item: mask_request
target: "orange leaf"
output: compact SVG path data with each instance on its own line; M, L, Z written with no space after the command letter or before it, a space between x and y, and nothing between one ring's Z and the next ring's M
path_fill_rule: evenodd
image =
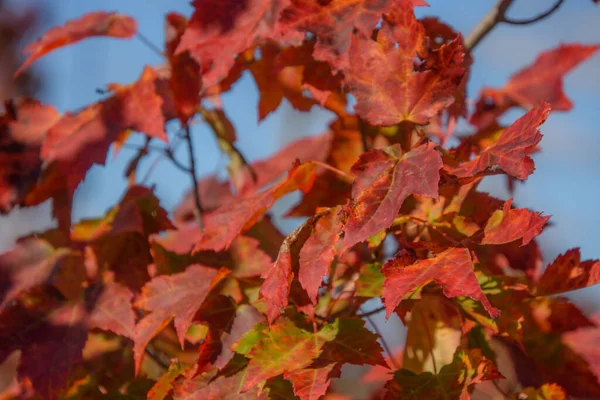
M547 267L538 283L538 295L549 295L561 293L583 288L600 283L600 260L591 260L581 261L580 249L572 249L563 254L558 256L554 262Z
M30 55L23 65L18 69L14 76L18 75L33 62L58 48L69 45L90 37L99 36L104 36L127 39L134 36L137 29L137 25L134 19L128 15L100 11L89 13L79 18L66 22L64 26L55 27L51 29L35 42L29 45L24 51Z
M522 246L527 245L535 236L539 235L551 216L542 216L541 213L533 212L526 209L511 209L512 198L504 203L503 210L498 210L494 212L488 221L484 229L485 234L481 244L504 244L522 238Z

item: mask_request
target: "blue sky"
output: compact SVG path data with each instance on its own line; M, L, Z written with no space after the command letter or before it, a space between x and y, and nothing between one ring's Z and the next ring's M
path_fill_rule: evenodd
M583 258L600 258L600 214L597 203L600 192L600 128L600 53L566 77L565 90L576 106L571 112L553 114L543 127L542 153L535 155L536 171L525 184L518 186L514 196L517 205L552 215L552 226L539 237L546 263L569 248L581 246ZM56 106L61 112L73 110L100 99L96 91L110 82L127 83L136 80L144 65L162 64L161 58L137 39L125 40L91 39L53 53L36 62L47 78L46 87L41 99ZM500 25L479 46L474 53L475 61L468 90L472 97L483 86L502 86L511 74L532 61L540 51L554 47L560 42L600 43L600 9L589 0L566 1L558 12L543 22L525 27ZM324 131L331 116L328 112L312 112L309 116L295 111L286 104L258 126L256 113L257 95L254 83L246 75L223 99L226 111L238 129L239 147L250 160L271 155L279 147L295 138ZM115 10L129 14L137 19L140 32L162 48L165 12L172 10L188 15L193 11L187 0L105 0L101 2L74 0L54 0L44 3L43 25L34 37L52 26L94 10ZM106 167L94 167L78 191L74 213L75 218L93 217L101 214L121 196L126 185L121 173L134 152L125 148L116 158L110 157ZM419 16L437 16L466 35L496 1L489 0L429 0L431 7L416 9ZM48 205L32 210L18 210L0 222L0 250L11 248L14 238L36 228L51 226ZM149 183L155 183L158 195L164 207L171 211L189 187L188 178L164 160L153 171ZM206 175L223 169L227 159L219 154L209 131L197 126L194 131L199 175ZM509 15L521 18L533 16L550 7L555 0L516 0ZM501 198L508 198L503 181L490 179L482 185L484 189ZM589 310L599 310L598 306L590 305L595 288L578 291L575 297L586 303ZM180 146L179 159L186 159L184 148ZM146 169L153 163L150 158L141 168ZM507 120L514 119L520 113L512 113ZM35 4L34 0L17 2Z

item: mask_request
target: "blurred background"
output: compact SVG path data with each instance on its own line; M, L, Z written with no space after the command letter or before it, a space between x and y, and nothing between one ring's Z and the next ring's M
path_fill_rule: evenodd
M187 0L105 0L101 2L74 0L0 0L0 96L2 101L21 94L33 94L43 102L52 104L61 112L73 110L100 99L97 89L103 89L109 82L128 83L136 80L146 64L157 65L163 62L159 55L137 38L125 41L105 38L93 38L54 52L34 64L18 82L12 82L12 75L23 59L22 49L51 27L98 9L127 13L137 20L140 33L162 49L164 38L164 18L167 11L176 11L188 16L193 12ZM566 77L565 91L575 106L569 113L554 113L542 128L541 152L535 154L536 171L525 184L518 184L514 193L516 205L552 215L552 224L539 238L546 264L570 248L581 247L583 259L600 258L600 213L598 209L600 188L600 53ZM523 26L500 25L474 50L475 61L468 88L472 100L483 86L501 87L509 76L534 60L541 51L555 47L561 42L600 43L600 8L590 0L569 0L551 17L533 25ZM312 111L309 115L293 110L286 102L261 124L257 123L257 92L253 80L246 75L222 98L225 110L237 129L238 147L249 160L267 157L287 143L300 137L323 132L333 117L326 111ZM110 153L106 166L94 166L77 192L73 212L74 220L101 215L121 197L126 187L123 170L136 151L125 148L115 157ZM416 8L417 16L436 16L466 35L494 4L496 0L428 0L430 7ZM0 218L0 252L11 248L16 238L32 231L53 227L49 203L36 208L15 210L9 215ZM166 159L153 166L147 182L154 185L164 208L172 211L190 187L189 178L170 164ZM227 160L220 153L210 132L202 126L194 126L199 176L224 172ZM525 18L537 15L551 7L556 0L516 0L509 13L513 18ZM597 287L578 291L571 296L588 314L600 311L600 291ZM404 339L395 317L386 322L381 313L373 318L385 334L392 349L400 346ZM504 179L487 179L481 188L504 200L509 197ZM283 213L295 199L286 197L277 205L275 215ZM141 165L141 177L156 163L154 154ZM299 222L278 220L278 225L288 232ZM519 111L506 115L506 124L521 115ZM178 159L185 159L184 147L180 145ZM133 143L142 143L141 137L133 137ZM469 127L462 125L456 130L464 131Z

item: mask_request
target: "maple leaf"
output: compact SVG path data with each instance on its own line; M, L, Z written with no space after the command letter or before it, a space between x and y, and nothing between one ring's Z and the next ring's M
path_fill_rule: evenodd
M532 387L524 388L517 396L517 398L525 398L529 400L565 400L568 398L563 388L556 384L552 383L546 383L541 386L537 389Z
M96 163L103 164L110 144L114 142L122 132L128 129L143 132L152 137L167 140L164 128L164 120L161 109L162 99L156 95L154 82L156 78L156 73L152 68L146 67L138 81L128 86L114 84L108 87L115 93L107 99L91 105L74 114L66 113L48 132L41 151L41 158L48 163L55 161L59 162L57 168L60 172L60 177L66 179L68 191L72 194L91 166ZM81 153L86 153L86 157L80 157Z
M6 110L0 117L0 213L9 213L15 205L23 203L26 195L40 175L42 164L40 157L40 148L48 129L61 117L54 107L47 105L43 105L37 100L26 98L13 102L6 102Z
M223 333L222 340L223 347L222 351L214 364L217 368L221 369L225 367L227 364L234 356L233 348L238 341L248 332L252 330L257 324L265 322L264 316L253 307L246 304L242 304L237 308L234 321L229 332Z
M295 395L299 397L302 400L317 400L325 394L330 384L331 379L340 377L341 373L340 366L336 364L330 364L320 368L309 368L297 370L290 372L286 371L284 374L284 378L292 383Z
M375 149L363 154L353 166L351 171L356 177L352 191L354 200L348 208L348 219L345 226L344 247L348 248L389 227L392 223L406 197L412 194L438 198L439 171L442 166L441 156L436 152L434 143L429 143L415 148L403 155L399 145L390 146L384 149Z
M15 248L5 253L0 255L0 312L2 311L23 292L50 281L60 266L61 261L70 251L66 248L54 248L51 244L44 240L31 238L19 242Z
M162 400L168 396L173 389L173 384L176 379L187 371L189 367L177 361L170 365L168 371L163 374L158 380L155 385L151 388L147 395L147 400Z
M36 41L28 46L24 52L30 54L28 58L24 63L17 71L14 76L18 75L32 63L41 57L61 47L72 44L87 38L97 36L103 36L126 39L134 36L137 30L137 25L134 19L130 16L113 12L107 12L100 11L96 12L91 12L79 18L67 22L62 26L52 28Z
M311 225L315 223L316 217L312 217L306 221L287 236L284 240L281 246L276 260L272 267L262 275L264 279L258 294L265 299L269 323L272 323L280 315L282 310L288 305L288 299L294 276L293 265L294 256L298 251L298 247L301 247L306 240L306 232Z
M394 257L385 264L382 271L386 277L383 288L383 296L388 318L406 294L419 287L433 281L440 285L445 296L450 298L461 296L469 297L480 302L492 317L496 317L501 313L496 308L492 307L487 298L483 293L473 270L474 266L468 249L460 248L451 248L431 258L417 261L413 264L407 265L406 260L402 255Z
M352 57L349 51L352 34L355 29L366 37L370 36L383 14L395 7L410 7L411 12L413 4L409 1L393 0L374 1L370 0L335 0L323 2L308 0L291 0L291 4L282 11L279 30L285 39L296 38L293 32L310 32L316 35L317 39L313 54L315 59L329 62L335 70L348 70L349 61Z
M195 246L194 251L205 250L220 250L228 248L235 237L252 226L273 204L277 200L287 194L297 190L308 191L314 182L316 166L311 163L304 163L293 167L288 173L288 177L281 182L262 192L255 193L233 202L228 203L204 217L204 233L200 240Z
M540 295L549 295L567 292L573 290L580 289L600 283L600 260L591 260L581 261L580 249L576 248L568 251L564 254L558 256L554 262L547 267L539 281L537 287L537 293Z
M457 168L447 167L450 173L460 178L475 176L495 167L499 167L507 174L524 181L528 176L532 174L535 168L533 160L529 157L542 137L537 128L544 123L550 112L550 107L547 103L533 109L520 118L503 132L498 140L479 154L475 159L461 163Z
M572 108L572 104L563 91L563 77L571 70L590 57L599 49L600 45L562 44L558 47L541 53L533 63L511 77L506 85L500 89L487 88L483 90L476 105L476 109L470 120L472 124L482 127L490 125L500 115L510 108L517 105L527 109L547 101L553 110L567 111Z
M202 80L205 87L213 86L226 76L234 64L236 55L252 47L260 41L273 36L279 14L288 1L282 0L225 0L196 0L191 3L195 10L176 50L176 54L188 50L192 56L201 65Z
M135 303L136 307L152 312L137 323L135 330L134 348L136 367L136 375L139 370L144 350L150 340L172 320L175 319L175 327L180 344L183 349L185 334L196 312L201 306L211 289L227 275L227 270L211 268L195 264L188 267L185 272L169 276L160 276L153 279L142 288L141 294Z
M174 400L266 400L272 398L261 392L261 388L257 387L250 388L246 391L242 391L242 386L247 375L245 371L241 371L229 376L221 376L211 381L210 376L201 375L185 380L176 386L173 395Z
M323 351L315 363L346 363L358 365L387 365L382 355L383 350L378 342L379 335L371 332L365 326L365 321L359 318L339 318L335 321L338 327L336 337L323 345Z
M522 247L531 242L535 236L539 235L550 217L541 215L541 213L533 212L523 208L519 209L511 208L512 202L512 197L504 205L502 210L498 210L494 212L488 221L484 229L484 237L481 244L504 244L522 238Z
M343 226L343 214L340 206L330 209L317 219L310 235L302 247L299 254L299 282L306 291L313 304L316 304L318 290L322 282L323 278L327 273L330 265L333 261L337 251L335 247L338 242Z
M503 378L492 361L482 356L480 349L473 349L466 351L458 348L455 353L453 362L442 367L438 374L427 372L418 375L405 369L398 370L394 375L394 379L386 384L386 400L399 399L430 399L434 400L468 398L464 396L469 386L485 380L491 380Z
M233 350L250 358L242 391L248 390L265 380L285 372L292 372L306 367L321 353L323 345L327 342L334 339L337 333L338 327L336 323L327 325L315 333L307 331L296 326L292 321L285 319L280 319L268 328L266 324L258 324L254 330L244 335L236 345Z
M591 319L595 326L584 326L570 332L565 333L562 338L562 341L571 348L588 362L590 368L600 382L600 353L598 345L600 344L600 315L596 314Z
M170 76L168 80L168 85L172 93L172 98L179 117L182 121L186 121L190 117L195 114L200 102L200 94L202 87L202 79L200 75L200 67L187 51L176 54L176 51L180 43L187 26L187 19L183 16L174 12L167 14L165 22L165 47L170 69Z
M131 304L133 294L127 287L114 282L108 282L101 286L101 293L95 301L94 307L89 316L89 321L90 325L104 330L111 331L119 335L134 339L135 323L135 314Z
M462 67L464 56L459 38L433 51L429 61L422 71L415 71L415 57L423 50L424 28L412 17L409 34L403 29L398 29L387 21L383 21L383 27L378 31L376 43L367 36L354 35L350 49L351 64L345 78L356 99L355 109L358 115L374 126L389 126L408 121L418 124L426 124L434 116L454 102L456 93L465 71ZM398 47L394 46L397 39L400 43ZM404 24L406 18L401 18Z
M0 360L4 360L9 354L16 350L21 350L21 355L18 370L18 374L21 379L26 378L30 380L35 391L47 399L60 398L59 394L64 391L72 371L82 359L82 351L88 336L88 328L85 308L82 303L55 304L53 308L45 304L46 309L39 311L26 309L21 306L13 307L0 315Z
M140 186L131 186L119 203L106 213L104 217L98 219L84 220L74 225L71 234L72 240L91 242L103 236L116 235L129 232L147 236L170 229L174 229L164 209L160 207L158 198L154 194L151 189Z

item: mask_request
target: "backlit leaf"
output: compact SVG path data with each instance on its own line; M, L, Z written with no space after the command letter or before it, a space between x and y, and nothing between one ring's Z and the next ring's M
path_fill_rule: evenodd
M526 209L521 209L511 208L512 199L508 199L504 205L502 210L498 210L494 212L488 221L484 229L485 234L481 244L504 244L522 238L522 246L527 245L535 236L539 235L547 222L551 218L548 216L542 216L541 213L532 212Z
M451 248L429 259L419 260L413 264L406 265L403 257L396 257L388 261L383 268L383 272L386 277L383 289L383 296L388 318L407 293L420 286L434 281L440 285L445 296L450 298L460 296L465 296L481 302L491 316L496 318L500 312L491 305L483 293L473 270L474 266L468 249Z
M537 293L540 295L548 295L562 293L591 286L600 283L600 260L591 260L581 261L580 249L572 249L563 254L558 256L554 262L547 267L538 283Z
M62 26L52 28L35 42L31 44L25 49L25 53L29 54L28 58L15 74L15 77L36 60L58 48L75 43L84 39L96 36L103 36L126 39L134 36L137 30L137 25L134 19L127 15L110 12L96 11L98 12L91 12L79 18L67 22Z

